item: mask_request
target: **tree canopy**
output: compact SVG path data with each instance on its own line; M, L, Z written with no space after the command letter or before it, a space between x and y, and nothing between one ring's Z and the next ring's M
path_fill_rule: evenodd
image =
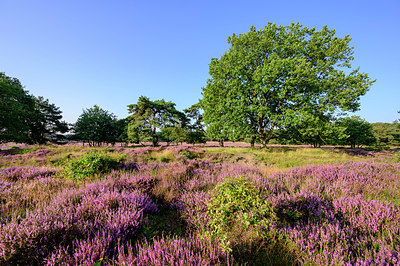
M290 124L286 125L279 130L277 138L281 140L287 140L291 143L300 144L305 144L305 143L313 145L314 147L318 147L322 145L331 144L336 144L342 141L342 140L348 136L344 132L345 128L332 121L330 117L324 116L318 116L307 113L300 113L298 117Z
M326 117L331 117L336 113L344 111L356 111L359 107L359 98L366 93L373 82L367 74L359 72L359 69L352 69L351 63L353 59L353 48L348 45L352 39L348 36L341 38L335 36L335 30L329 30L326 25L319 31L314 28L309 28L296 24L281 26L270 23L262 29L258 30L252 26L249 32L238 35L234 34L227 39L231 47L219 58L213 58L209 66L209 73L211 77L203 89L203 101L202 106L204 110L203 119L207 128L207 132L210 137L222 139L226 137L234 139L239 136L243 138L250 138L253 146L257 138L263 145L269 141L275 128L284 128L297 120L299 116Z
M392 123L383 123L379 122L371 124L372 128L372 132L376 139L378 147L379 146L394 146L392 145L399 146L400 144L400 124L396 121Z
M34 117L30 124L30 138L32 142L36 143L43 144L49 141L54 142L61 141L64 137L62 133L66 133L69 129L68 123L62 120L62 110L54 104L48 102L50 101L40 96L38 97L33 97L35 104L35 108Z
M74 131L75 133L74 138L84 142L88 142L90 146L99 145L103 143L115 143L120 135L121 134L117 127L117 120L115 115L103 109L96 105L92 106L94 107L84 110L77 120L74 126Z
M128 110L131 115L130 118L130 124L128 127L128 136L131 140L140 141L151 141L153 146L157 146L159 142L160 130L165 127L171 127L178 125L183 128L184 128L187 122L188 122L186 116L175 108L175 104L171 102L166 102L165 99L152 101L147 97L141 96L136 104L128 105Z
M18 79L6 76L5 73L0 72L0 141L3 142L11 141L20 142L26 142L29 131L29 127L26 122L26 118L31 115L34 110L34 101L27 91L24 90L23 87Z
M68 132L68 124L62 120L62 113L59 108L42 97L36 97L28 94L28 91L24 90L19 80L15 78L8 77L0 71L0 142L12 141L16 142L35 143L43 144L49 141L53 142L62 139L61 133Z
M351 117L347 117L343 119L340 123L345 129L344 133L348 136L344 139L345 144L351 145L351 148L355 148L356 146L367 145L371 145L375 143L376 139L372 131L372 125L366 121L357 116L353 116Z

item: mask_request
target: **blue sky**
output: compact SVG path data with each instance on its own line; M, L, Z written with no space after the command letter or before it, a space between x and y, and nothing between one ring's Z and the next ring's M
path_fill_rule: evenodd
M0 0L0 71L9 76L18 78L33 95L47 98L62 109L65 121L74 123L83 110L96 104L122 118L128 116L127 105L137 102L139 96L144 95L153 100L162 98L175 103L179 111L197 102L201 95L201 87L205 86L208 75L208 65L212 57L220 57L229 47L226 40L233 33L246 33L252 25L261 28L269 22L285 25L295 22L319 29L324 25L336 30L337 36L341 37L350 34L355 58L353 65L377 81L361 99L361 110L355 113L370 122L391 122L399 118L400 102L400 55L399 51L400 35L400 1L394 0L368 1L225 1L131 1L123 0L113 1L89 0L49 1L39 0Z

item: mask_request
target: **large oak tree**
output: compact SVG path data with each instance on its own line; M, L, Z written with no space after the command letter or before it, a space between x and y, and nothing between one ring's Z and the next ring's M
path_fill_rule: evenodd
M213 58L209 66L210 77L203 89L203 99L202 106L204 110L203 119L205 123L209 137L220 139L227 137L231 139L244 138L250 138L252 146L257 138L263 145L269 141L275 128L282 128L293 123L301 114L322 115L326 117L331 117L338 112L359 110L359 97L364 95L374 81L370 80L368 75L352 68L351 63L353 59L353 48L348 45L352 39L348 36L341 38L335 36L335 30L331 30L324 26L320 31L313 28L308 28L298 24L292 24L288 26L280 26L270 23L262 29L258 30L252 26L249 32L229 37L227 42L232 46L219 58Z

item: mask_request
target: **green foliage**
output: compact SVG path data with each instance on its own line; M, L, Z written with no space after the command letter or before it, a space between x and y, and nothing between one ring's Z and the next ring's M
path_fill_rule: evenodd
M271 204L260 198L258 191L250 182L242 177L237 179L229 179L215 187L214 191L214 195L207 204L208 208L207 214L209 218L208 225L212 234L223 240L228 241L224 243L228 245L230 241L237 236L231 234L243 231L252 233L254 238L261 237L267 232L269 226L276 216Z
M68 124L64 121L62 121L62 112L58 107L53 104L49 103L49 100L44 98L40 96L41 97L33 97L35 102L35 106L34 119L29 123L30 129L30 138L31 142L36 143L43 144L47 142L59 142L65 138L62 134L67 132L69 128Z
M32 119L35 112L35 103L33 97L28 94L28 91L24 90L22 85L18 79L9 77L0 71L0 142L5 142L12 141L20 143L25 142L29 142L29 124Z
M182 150L182 151L178 153L183 154L185 159L189 159L192 160L197 158L197 155L193 152L191 152L187 150Z
M160 134L160 139L168 143L175 143L179 144L185 142L187 139L188 132L183 128L177 125L175 126L170 127L172 126L162 128Z
M128 138L140 142L150 140L154 146L157 146L159 141L159 130L165 127L171 127L180 124L180 128L184 128L187 122L186 116L181 112L175 109L175 104L171 102L166 102L165 99L152 101L147 97L141 96L136 104L128 105L128 110L131 115L128 130Z
M193 144L193 145L197 143L206 143L207 140L204 132L196 130L197 131L189 131L187 134L186 142L189 144Z
M117 125L118 120L116 119L115 115L107 111L102 109L99 106L95 105L93 107L85 110L83 112L79 117L77 121L74 126L74 131L75 133L74 138L84 142L88 142L92 146L96 145L100 145L103 143L115 143L120 135Z
M192 123L187 127L191 130L204 132L203 117L203 116L200 110L201 108L202 102L200 99L199 102L193 105L186 109L184 109L184 112L189 119L192 119Z
M369 79L367 74L351 69L353 49L348 43L352 40L348 35L343 38L335 37L335 30L330 30L325 26L319 31L296 24L281 26L270 23L262 29L258 30L253 26L248 33L230 36L227 41L232 47L219 58L213 58L209 66L209 72L211 77L203 89L203 101L201 105L204 110L203 119L206 126L208 137L220 140L226 138L233 140L250 138L253 145L256 138L264 145L271 139L274 128L287 126L296 121L299 116L310 114L314 117L331 117L338 111L354 111L359 109L359 97L365 94L373 82ZM308 134L316 135L314 132L304 132Z
M334 118L321 114L317 115L309 113L300 113L295 120L288 124L284 127L274 132L274 134L277 139L286 141L292 144L310 144L316 147L323 145L332 144L336 144L343 139L347 137L345 133L345 128L331 121Z
M373 134L377 140L377 146L400 146L400 125L397 121L392 123L372 123L372 132Z
M122 158L116 159L106 154L95 151L90 151L92 152L87 153L80 157L70 161L68 165L65 169L65 174L70 178L79 180L99 174L106 173L112 170L116 170L119 166L121 161L123 160Z
M41 97L36 98L23 89L23 87L18 79L8 77L0 71L0 142L10 141L30 143L36 143L43 144L49 141L57 142L64 137L59 133L64 133L68 131L68 124L62 120L61 110L53 104Z
M127 118L123 119L121 119L114 122L114 126L115 130L116 141L120 142L129 143L130 141L128 135L128 131L129 119Z
M372 126L366 121L357 116L351 116L353 117L348 117L344 119L339 124L346 129L344 133L348 136L344 139L344 143L350 145L352 149L357 146L366 145L370 145L375 144L376 140L372 132Z
M396 153L395 153L393 157L393 162L398 163L400 162L400 152Z

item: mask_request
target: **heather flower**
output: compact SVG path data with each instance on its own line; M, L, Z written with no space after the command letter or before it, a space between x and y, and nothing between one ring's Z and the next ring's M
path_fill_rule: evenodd
M178 238L168 238L161 236L163 237L154 239L151 244L146 241L144 243L136 245L136 251L137 255L135 256L132 248L127 248L127 253L122 246L119 252L117 265L228 265L233 264L233 257L225 252L219 247L218 243L200 239L194 236L182 239Z
M27 213L25 218L15 219L4 225L0 225L0 263L25 264L30 261L42 261L58 246L59 250L71 245L72 241L90 239L103 232L117 241L128 241L133 237L143 221L143 214L157 211L157 207L148 195L136 189L124 189L113 185L109 179L91 184L78 190L70 189L60 194L48 205Z
M0 168L0 178L5 179L3 180L15 181L46 177L54 175L58 170L59 169L49 168L38 168L30 166L11 166L13 167L4 168Z

